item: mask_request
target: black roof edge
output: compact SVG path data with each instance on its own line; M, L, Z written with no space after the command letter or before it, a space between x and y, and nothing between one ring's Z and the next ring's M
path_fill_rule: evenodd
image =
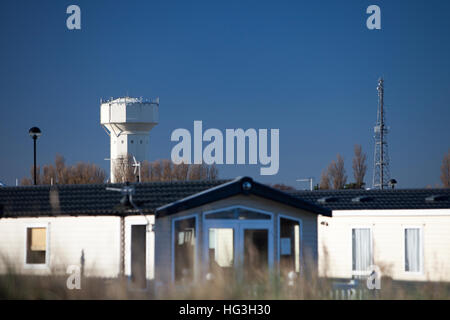
M5 218L44 218L42 217L51 218L74 217L107 217L105 216L114 217L122 217L142 215L155 215L155 211L152 209L144 209L142 213L135 210L127 209L122 209L124 210L106 211L87 212L79 213L72 213L74 212L67 213L55 212L57 213L39 212L30 214L26 213L18 215L16 214L5 214L0 211L0 219Z
M190 209L201 206L208 203L228 198L229 197L240 194L251 194L282 203L292 207L331 217L331 210L300 199L287 193L263 184L256 182L250 177L239 177L231 181L218 186L214 187L193 195L168 204L156 209L156 218L173 214L181 211ZM244 183L249 182L251 185L250 189L244 188Z

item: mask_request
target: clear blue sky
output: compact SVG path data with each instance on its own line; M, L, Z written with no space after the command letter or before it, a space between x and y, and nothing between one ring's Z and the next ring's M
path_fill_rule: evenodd
M280 128L280 172L275 176L259 176L259 166L220 166L221 177L249 175L262 182L279 182L305 188L295 178L311 176L319 178L321 172L339 152L344 156L349 181L353 180L351 165L354 144L361 144L368 157L367 183L371 186L373 154L373 127L376 121L377 101L376 83L379 76L385 77L385 98L388 125L392 128L388 138L392 174L403 188L440 184L439 174L442 157L450 148L450 1L196 1L7 1L0 3L0 180L11 185L28 173L32 162L32 141L28 135L29 127L39 126L44 134L38 141L38 164L52 163L56 152L64 155L70 165L79 161L93 162L108 170L109 140L99 123L99 99L128 94L132 96L160 97L160 124L151 131L150 160L168 158L174 143L170 142L170 133L177 128L193 129L193 120L203 120L203 128ZM371 31L366 28L366 9L369 4L379 4L382 14L382 31ZM82 14L81 31L69 31L66 27L66 7L71 4L80 5Z

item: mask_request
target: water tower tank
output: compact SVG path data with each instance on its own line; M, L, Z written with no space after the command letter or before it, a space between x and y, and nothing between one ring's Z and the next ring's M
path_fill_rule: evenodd
M110 137L110 182L122 182L117 180L115 176L116 166L123 165L123 162L127 160L127 155L134 156L137 161L147 160L149 151L149 133L154 126L158 123L158 118L159 98L153 101L140 98L122 97L124 98L111 99L107 101L101 101L100 112L101 124L106 130Z

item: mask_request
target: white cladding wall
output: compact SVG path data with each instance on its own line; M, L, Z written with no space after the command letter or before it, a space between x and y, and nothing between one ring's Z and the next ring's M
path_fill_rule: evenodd
M65 273L68 265L81 265L81 256L84 251L84 271L86 276L111 278L119 276L120 270L120 246L121 218L114 216L80 216L76 217L50 217L28 218L6 218L0 219L0 254L3 259L0 262L0 273L5 273L8 265L12 266L15 272L41 275L53 273ZM47 234L48 266L25 265L26 241L26 228L46 226L48 230ZM131 224L146 224L147 220L141 216L129 216L124 219L124 242L125 274L129 276L131 267L130 257L131 247L130 238ZM154 233L150 231L147 235L147 278L152 280L154 273ZM153 216L147 216L151 224L155 223Z
M369 227L372 231L374 258L374 263L381 268L382 272L389 275L396 280L425 281L450 281L450 209L440 209L436 210L385 210L333 211L333 218L319 216L319 267L321 275L339 278L352 278L352 228ZM404 231L404 227L422 227L423 241L423 272L419 274L404 271Z

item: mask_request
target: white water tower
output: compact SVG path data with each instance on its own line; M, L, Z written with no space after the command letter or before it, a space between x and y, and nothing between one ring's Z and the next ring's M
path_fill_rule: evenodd
M110 137L110 182L116 182L114 176L115 166L123 162L127 155L134 156L138 162L148 159L149 145L149 132L158 122L158 118L159 98L153 101L140 98L122 97L124 98L111 99L107 101L101 101L100 111L101 123Z

